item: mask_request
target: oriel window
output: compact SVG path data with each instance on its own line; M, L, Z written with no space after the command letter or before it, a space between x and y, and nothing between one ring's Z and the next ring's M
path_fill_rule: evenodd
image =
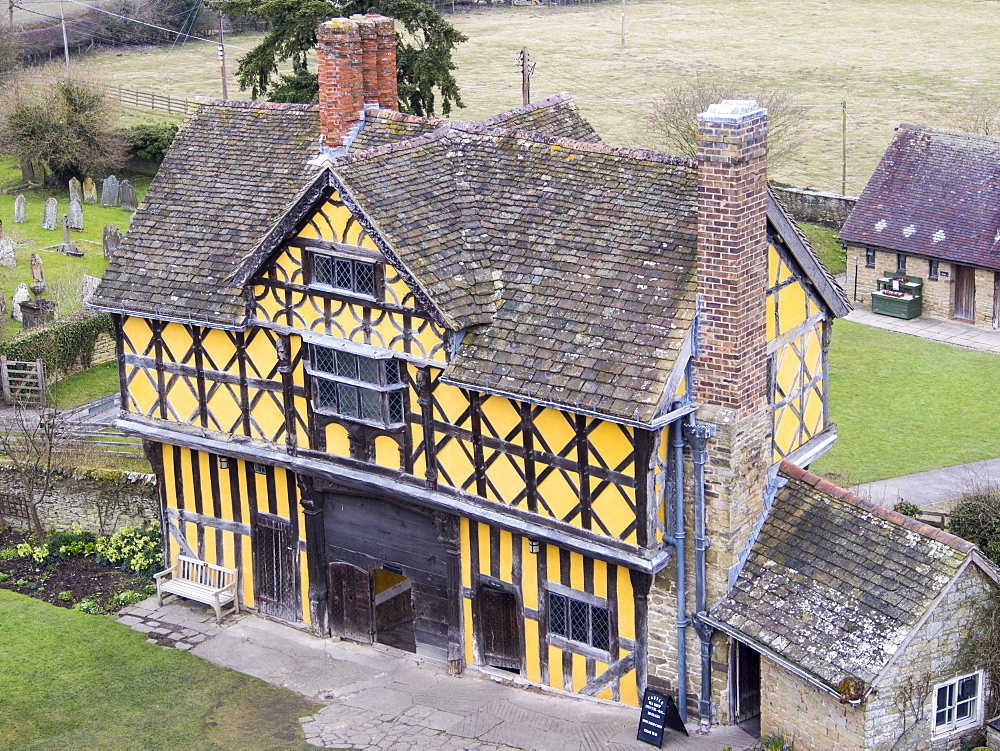
M331 348L313 345L310 369L314 385L314 405L317 410L359 420L388 426L403 423L405 418L405 384L402 377L402 363L396 359L378 359Z

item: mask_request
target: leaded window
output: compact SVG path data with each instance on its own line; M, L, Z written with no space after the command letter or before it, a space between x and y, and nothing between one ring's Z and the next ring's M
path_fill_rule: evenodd
M976 726L980 723L980 716L982 673L978 672L968 675L962 676L952 681L935 687L934 713L934 734L942 734L965 729Z
M566 595L549 591L548 598L549 633L605 651L610 650L610 616L607 608Z
M376 278L376 264L359 260L333 257L317 253L313 255L313 283L372 297L376 296L377 283Z
M355 419L387 425L403 423L405 416L405 385L402 381L401 364L397 359L377 359L341 350L313 345L310 371L314 382L314 405L319 410Z

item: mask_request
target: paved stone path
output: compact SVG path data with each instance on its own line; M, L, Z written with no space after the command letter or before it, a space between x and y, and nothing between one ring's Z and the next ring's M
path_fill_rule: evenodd
M1000 459L993 459L938 469L860 485L853 492L891 509L900 498L928 510L947 511L950 506L950 502L983 488L996 486L1000 481Z
M858 307L847 316L846 320L882 329L916 336L926 339L968 348L1000 354L1000 330L983 328L954 321L943 321L924 318L918 318L907 320L875 314L866 308Z
M255 615L229 616L216 626L213 611L205 605L175 600L158 609L155 597L123 611L118 621L147 634L152 643L188 650L205 659L295 691L327 706L301 721L309 744L321 747L347 749L383 749L387 751L586 751L604 749L612 751L648 751L649 746L635 740L639 711L628 707L510 684L469 668L461 677L448 675L445 665L379 645L365 646L316 637ZM754 738L739 728L718 728L706 736L697 736L690 724L690 739L670 732L664 740L665 750L720 751L727 747L742 751L752 745Z

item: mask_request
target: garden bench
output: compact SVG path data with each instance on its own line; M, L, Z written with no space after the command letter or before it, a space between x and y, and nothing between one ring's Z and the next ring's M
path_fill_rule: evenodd
M223 607L231 603L233 607L226 612L239 613L239 604L236 591L237 571L178 554L175 565L154 575L156 581L158 605L162 607L164 595L171 594L213 606L215 610L217 622L221 623Z

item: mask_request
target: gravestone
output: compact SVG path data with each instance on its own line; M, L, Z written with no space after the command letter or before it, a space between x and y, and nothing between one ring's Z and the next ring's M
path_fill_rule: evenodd
M23 314L21 310L21 304L30 300L31 296L27 285L21 282L16 289L12 298L11 313L12 318L20 323L23 323Z
M2 291L0 291L0 317L6 315L8 309L6 297Z
M0 240L0 266L10 268L14 268L16 264L16 244L12 237L2 237Z
M55 317L56 302L43 298L37 298L33 300L21 303L21 311L23 319L22 323L25 330L29 330L38 327L44 326L54 321Z
M83 257L83 253L72 241L69 232L69 216L64 214L62 221L64 237L62 243L57 246L56 250L61 253L68 255L79 257ZM34 285L31 290L35 291ZM34 260L34 253L32 257Z
M69 181L69 187L70 201L75 200L79 202L82 198L81 192L82 190L81 184L78 178L74 177Z
M58 205L55 198L50 198L46 200L44 209L42 227L43 229L54 230L57 228Z
M70 201L69 220L69 228L82 231L84 228L84 223L83 212L81 203L77 198Z
M120 244L122 240L122 235L117 226L111 224L104 226L103 235L103 246L105 258L110 261L117 255Z
M126 179L121 182L119 190L121 208L133 211L137 209L137 198L134 186Z
M44 280L44 272L41 258L38 253L32 253L30 257L30 263L32 278L32 283L30 287L31 291L38 295L42 294L45 290L47 286Z
M83 184L83 203L95 204L98 202L95 183L91 178L86 178Z
M26 200L24 195L19 195L15 198L14 207L14 219L15 223L26 223Z
M114 175L109 175L103 182L102 186L101 205L107 207L117 207L119 204L119 183L117 179Z
M100 278L87 275L82 275L81 297L81 301L84 305L88 304L94 295L100 282Z

